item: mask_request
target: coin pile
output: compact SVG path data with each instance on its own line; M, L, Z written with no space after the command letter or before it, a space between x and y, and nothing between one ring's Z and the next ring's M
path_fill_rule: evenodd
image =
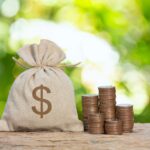
M98 95L92 94L86 94L88 95L83 95L82 98L82 104L83 118L84 130L87 131L88 129L88 115L92 113L98 113Z
M105 121L105 133L107 134L120 135L123 133L122 125L122 121L120 120L113 120L111 121Z
M134 124L133 110L133 106L128 104L124 105L123 104L121 105L122 104L116 106L116 117L123 122L123 132L132 132L132 131Z
M124 132L132 132L133 128L134 122L133 106L128 104L126 105L117 105L116 107L116 90L114 86L101 86L98 88L99 92L99 96L94 94L83 95L82 98L83 121L84 125L84 130L87 131L92 134L104 133L109 134L119 135L123 133Z
M99 109L101 114L102 112L104 115L105 120L114 120L115 118L115 113L116 97L116 91L114 86L101 86L97 89L99 89L99 94L100 104Z
M97 113L91 113L90 115L89 113L88 120L88 129L89 133L94 134L99 134L104 133L104 118L103 114Z

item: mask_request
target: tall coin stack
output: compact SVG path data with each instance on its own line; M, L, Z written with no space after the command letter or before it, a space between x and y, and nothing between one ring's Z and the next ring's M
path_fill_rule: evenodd
M114 120L115 118L115 113L116 97L116 90L114 86L101 86L97 89L99 90L99 94L100 104L99 109L100 113L103 113L104 115L104 119L108 121L109 120Z
M92 94L86 94L88 95L83 95L82 98L82 104L83 118L84 130L87 131L88 129L88 115L92 113L98 113L98 95Z
M121 105L117 105L116 108L116 117L123 122L123 132L132 132L132 131L134 124L133 110L133 106L128 104L124 105L126 104L122 105L124 104L119 104Z
M100 134L104 133L104 118L103 114L97 113L91 113L93 114L89 114L88 117L88 129L89 133L94 134Z

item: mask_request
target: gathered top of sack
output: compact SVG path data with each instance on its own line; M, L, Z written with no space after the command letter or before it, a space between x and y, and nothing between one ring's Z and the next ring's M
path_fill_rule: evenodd
M61 48L57 46L54 42L48 40L42 39L39 44L36 44L26 45L20 49L19 49L18 53L19 57L31 67L42 67L46 66L53 67L57 66L61 61L65 59L65 57L66 57L64 53L61 49Z

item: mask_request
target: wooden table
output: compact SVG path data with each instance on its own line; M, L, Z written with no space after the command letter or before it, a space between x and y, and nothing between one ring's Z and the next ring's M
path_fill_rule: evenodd
M121 135L103 135L105 134L94 135L82 132L78 133L64 132L53 132L55 133L47 132L0 132L0 150L52 150L50 149L59 150L90 150L100 150L98 149L105 150L150 150L150 124L135 124L134 131L133 133L128 133Z

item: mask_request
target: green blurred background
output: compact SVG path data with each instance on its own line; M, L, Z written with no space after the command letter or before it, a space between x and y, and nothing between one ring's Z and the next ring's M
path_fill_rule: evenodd
M17 66L11 58L16 55L16 50L26 43L38 42L40 38L47 38L58 43L70 57L70 62L73 63L76 61L83 61L83 65L81 67L74 69L65 69L66 73L71 77L75 88L76 96L76 101L79 117L81 117L82 108L81 107L81 95L87 93L96 93L97 86L103 84L113 84L116 86L118 93L118 103L130 103L134 104L135 120L137 122L150 122L150 77L149 73L150 69L150 15L149 11L150 5L150 1L146 0L64 0L0 0L0 115L2 115L10 88L17 75L24 70Z

